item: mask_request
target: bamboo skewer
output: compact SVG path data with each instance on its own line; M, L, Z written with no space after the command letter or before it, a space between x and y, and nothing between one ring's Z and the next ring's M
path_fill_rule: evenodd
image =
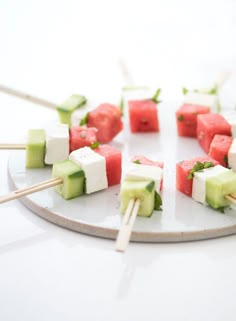
M18 199L27 195L46 189L60 184L64 182L63 181L61 178L53 178L46 181L39 183L33 185L22 189L20 189L6 195L0 197L0 204L13 200Z
M9 144L7 143L5 144L0 144L0 150L22 150L26 149L26 144L15 144L15 143L13 144L9 143Z
M218 88L223 87L223 86L228 79L230 78L231 74L230 72L226 71L225 72L221 72L218 76L215 82L215 83Z
M120 57L118 61L118 66L121 73L123 79L126 85L132 86L134 85L134 81L129 69L128 68L127 64L124 58L122 57Z
M236 194L228 194L230 195L226 195L225 198L226 199L231 202L231 203L236 204Z
M140 200L138 199L131 199L129 202L128 206L125 213L116 241L115 247L116 251L123 252L126 250L129 242L132 230L138 211L140 204ZM225 198L231 202L231 203L236 204L236 194L229 194L231 195L226 195Z
M130 238L133 226L139 209L140 204L140 200L138 199L131 199L126 210L117 238L115 246L116 251L124 252L126 249L128 245Z
M57 108L57 105L54 103L38 97L30 95L30 94L14 89L3 85L0 85L0 91L12 96L16 96L17 97L31 102L37 104L41 105L54 110Z

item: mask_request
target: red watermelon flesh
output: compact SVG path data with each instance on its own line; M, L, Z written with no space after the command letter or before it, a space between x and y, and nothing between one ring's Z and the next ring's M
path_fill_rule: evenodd
M142 155L136 155L132 157L131 162L135 162L139 161L140 163L141 164L146 165L155 166L159 167L163 169L164 165L164 163L159 161L155 161L151 160L146 157ZM161 181L160 188L162 191L163 185L163 179Z
M227 167L228 167L228 153L230 148L233 141L233 138L229 136L223 135L215 135L211 143L209 152L209 156L211 157L220 163L220 165Z
M157 105L154 101L150 100L146 99L148 100L136 100L128 101L129 111L129 116L130 126L131 132L135 133L136 132L158 132L159 130L159 123Z
M98 129L97 135L98 141L101 143L107 143L109 142L123 129L123 125L121 117L122 116L121 112L119 108L113 105L108 103L105 103L100 105L89 113L88 115L88 119L87 126L90 127L94 127Z
M92 127L88 128L78 127L80 126L77 126L70 128L70 152L71 152L82 147L88 146L89 148L93 143L97 142L97 129Z
M111 146L107 145L101 145L97 148L93 150L102 156L105 157L106 163L106 169L108 184L108 186L119 184L121 179L122 165L122 155L121 151Z
M212 162L214 166L219 164L218 162L210 157L206 156L202 156L204 157L197 157L190 160L188 160L182 161L176 164L176 188L181 192L191 197L192 195L192 189L193 179L188 179L188 176L196 163L198 161L202 163L207 162Z
M205 106L196 105L190 104L183 104L176 112L176 121L178 134L179 136L192 137L197 137L197 115L200 114L205 114L210 112L210 108Z
M139 161L141 164L146 165L151 165L156 166L162 168L164 167L164 163L163 162L150 160L150 159L142 155L136 155L132 157L131 162Z
M227 121L225 120L223 116L219 114L210 113L208 114L198 115L197 118L197 135L198 141L200 145L207 154L209 151L210 145L213 139L216 134L231 136L231 127Z

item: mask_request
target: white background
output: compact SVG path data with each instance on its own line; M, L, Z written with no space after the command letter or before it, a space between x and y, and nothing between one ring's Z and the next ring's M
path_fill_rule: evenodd
M236 37L236 1L229 0L219 1L169 1L25 1L0 0L0 83L14 87L59 103L74 91L118 101L121 87L125 82L120 72L118 61L122 58L126 61L134 82L138 84L146 84L164 89L162 99L176 102L181 94L181 87L202 86L212 84L220 71L232 71L232 77L222 90L222 99L226 107L236 104ZM110 321L171 320L208 321L235 320L236 272L236 237L232 236L214 240L179 244L130 244L128 250L124 255L114 252L114 242L74 233L55 226L41 219L23 207L17 200L0 206L0 321L37 320L43 321L98 320ZM43 108L0 93L0 142L13 141L23 136L26 129L55 119L55 113ZM0 164L0 194L7 193L8 189L6 172L8 152L1 151Z

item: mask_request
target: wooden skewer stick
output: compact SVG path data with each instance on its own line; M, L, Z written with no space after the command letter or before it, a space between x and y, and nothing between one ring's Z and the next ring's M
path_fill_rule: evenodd
M233 193L229 195L230 197L236 200L236 194Z
M226 72L221 72L218 76L215 82L215 84L216 84L218 88L222 87L229 78L230 78L231 74L230 72L224 71Z
M124 58L122 57L120 57L118 61L118 63L119 69L126 85L134 85L134 81L132 76L129 70L126 62Z
M0 91L10 95L13 96L29 101L33 103L41 105L55 110L57 107L57 105L56 104L46 100L29 94L6 86L0 85Z
M126 210L122 223L121 227L118 234L115 247L116 251L124 252L126 249L128 245L130 238L133 226L139 209L140 204L140 200L138 199L131 199Z
M231 202L231 203L236 204L236 194L228 194L230 195L226 195L225 198L226 199Z
M26 149L26 144L0 144L0 150L21 150Z
M20 198L27 195L43 190L60 184L64 182L63 181L61 178L53 178L46 181L21 189L15 191L11 193L0 197L0 204L7 202L11 200L19 199Z

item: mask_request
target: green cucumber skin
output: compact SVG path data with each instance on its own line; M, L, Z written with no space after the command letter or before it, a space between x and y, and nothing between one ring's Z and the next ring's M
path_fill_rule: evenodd
M206 200L209 205L215 209L227 206L231 205L230 204L230 203L226 198L225 200L225 196L230 194L232 193L236 193L236 173L235 173L230 170L229 171L222 173L215 177L208 178L206 181Z
M61 104L62 105L57 106L57 110L59 117L61 123L71 125L71 116L74 111L78 108L81 107L86 104L87 100L85 96L79 95L72 95L65 101Z
M120 210L122 214L124 214L128 206L130 200L133 199L138 199L142 202L140 202L140 206L138 212L138 216L149 217L152 215L154 209L155 201L155 190L154 185L152 183L152 181L129 181L127 180L122 183L121 188L120 197L121 201ZM153 187L151 190L150 185L150 184L154 186Z
M60 162L54 164L53 167L52 172L52 176L55 178L61 178L63 179L63 183L55 187L56 192L61 195L64 199L69 200L80 196L84 193L85 187L85 176L83 170L79 166L74 164L72 161L68 160Z
M60 123L64 124L68 124L66 125L71 126L71 118L73 111L66 111L57 109L60 122Z
M28 131L26 149L26 168L42 168L45 166L44 161L45 156L46 140L46 135L45 130L41 129L32 129Z

